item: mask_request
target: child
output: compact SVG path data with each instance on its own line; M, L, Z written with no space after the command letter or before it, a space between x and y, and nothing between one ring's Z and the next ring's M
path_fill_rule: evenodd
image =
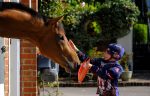
M99 96L119 96L118 84L118 80L122 72L123 72L123 68L121 66L118 62L122 57L124 53L124 49L121 45L114 43L110 44L109 44L105 52L104 53L103 58L93 58L91 59L89 64L87 66L90 68L91 72L95 73L98 77L98 83L97 94L99 94ZM70 44L74 50L78 53L79 58L81 61L82 62L88 58L89 58L89 57L80 51L79 50L74 44L71 40L70 43Z

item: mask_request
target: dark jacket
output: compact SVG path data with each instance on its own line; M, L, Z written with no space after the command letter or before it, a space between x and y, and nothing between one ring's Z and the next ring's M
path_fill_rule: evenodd
M122 66L117 62L119 61L107 61L102 58L92 58L94 59L90 59L90 63L93 65L90 70L91 70L91 72L95 73L97 76L101 78L101 79L98 79L99 81L98 82L98 87L101 87L101 84L99 82L101 82L100 80L102 79L106 80L110 79L108 80L110 80L112 85L116 88L116 96L119 96L118 87L118 80L120 76L123 71L123 70ZM89 58L87 55L80 51L78 53L79 58L81 61L82 62L88 58Z

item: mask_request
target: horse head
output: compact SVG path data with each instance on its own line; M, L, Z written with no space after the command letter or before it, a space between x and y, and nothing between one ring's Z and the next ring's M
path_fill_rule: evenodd
M1 9L0 16L0 36L3 37L15 38L20 39L24 39L28 40L37 46L42 54L60 65L68 71L70 70L75 69L76 64L80 63L77 55L75 51L69 45L67 37L65 36L65 32L60 21L61 21L62 17L55 18L51 19L49 18L45 18L42 16L37 12L31 9L20 3L5 2L1 2L0 5L0 11Z
M62 67L66 69L67 72L73 69L75 69L77 63L78 64L79 64L79 60L77 55L75 51L73 50L69 44L67 37L66 37L64 29L61 23L60 23L63 17L56 17L58 18L49 19L47 23L44 27L42 32L41 33L45 34L38 37L40 37L40 38L37 45L38 45L38 47L41 53L45 56L52 59L54 61L61 65Z

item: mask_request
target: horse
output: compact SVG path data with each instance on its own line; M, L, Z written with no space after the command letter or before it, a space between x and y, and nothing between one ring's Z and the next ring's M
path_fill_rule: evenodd
M63 17L62 16L54 18L51 18L43 16L39 13L31 8L28 7L23 4L19 3L11 2L0 2L0 37L12 38L19 39L23 39L27 40L37 46L41 54L57 63L62 67L65 68L66 71L69 72L74 69L76 69L75 66L80 63L77 54L71 47L69 44L69 40L67 38L65 34L65 30L64 30L62 22L61 22Z

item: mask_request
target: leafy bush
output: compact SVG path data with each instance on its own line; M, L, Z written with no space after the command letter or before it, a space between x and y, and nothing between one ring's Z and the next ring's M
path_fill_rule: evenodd
M148 39L147 37L148 35L148 26L145 24L135 24L133 28L134 36L134 42L139 43L147 43Z
M97 50L97 47L94 47L87 52L88 53L88 57L89 56L92 58L101 58L103 54L103 52Z
M87 3L78 1L79 0L65 0L62 2L59 0L42 0L41 3L39 11L43 14L49 17L65 16L63 22L67 37L72 39L79 49L83 51L87 51L92 48L97 46L100 40L103 41L109 42L109 40L111 41L123 36L127 34L129 30L133 23L137 21L137 16L139 15L139 11L135 4L133 3L129 0L106 0L106 2L102 3L102 5L94 0L91 1L85 0ZM108 40L105 39L110 39Z
M62 3L58 0L41 0L39 11L41 14L47 17L54 17L52 18L64 15L64 7Z
M96 42L97 42L99 38L99 34L98 33L100 30L100 26L97 26L97 22L93 20L91 20L89 19L91 15L92 14L98 10L99 6L99 4L95 5L97 6L89 5L85 3L85 6L81 6L81 3L79 3L73 6L69 4L66 6L68 6L66 11L64 12L67 13L64 18L63 22L65 29L67 33L67 37L72 39L79 49L82 50L86 51L93 47L94 46L96 46Z
M150 11L147 12L147 17L150 18Z
M100 23L102 30L102 35L104 38L111 39L116 39L126 35L127 34L134 23L137 22L138 18L136 17L138 17L140 12L137 6L132 2L130 1L132 0L107 0L106 2L102 4L100 9L99 11L95 13L95 15Z

